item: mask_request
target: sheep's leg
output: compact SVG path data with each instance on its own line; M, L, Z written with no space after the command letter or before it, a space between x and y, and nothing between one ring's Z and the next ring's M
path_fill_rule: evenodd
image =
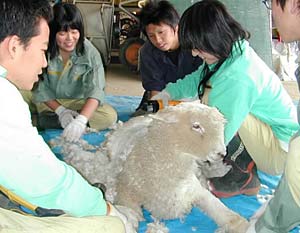
M218 232L239 233L245 233L249 225L249 223L247 220L228 208L217 198L212 194L209 190L202 188L202 190L200 194L199 193L199 198L196 202L195 205L205 212L208 215L215 221L220 228Z

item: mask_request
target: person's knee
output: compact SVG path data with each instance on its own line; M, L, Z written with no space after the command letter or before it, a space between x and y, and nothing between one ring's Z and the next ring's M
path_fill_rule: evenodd
M97 110L89 121L89 124L91 128L98 130L102 130L106 129L110 127L114 124L116 123L118 117L115 109L109 105L106 104L102 106Z

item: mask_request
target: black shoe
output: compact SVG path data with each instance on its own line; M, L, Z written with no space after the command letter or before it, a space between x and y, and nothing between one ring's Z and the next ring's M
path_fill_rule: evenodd
M221 198L234 196L239 194L252 195L256 195L260 188L260 182L257 174L257 170L256 166L254 162L248 153L246 149L239 136L237 134L230 142L227 147L227 154L224 159L224 161L232 166L231 170L223 177L218 177L209 179L209 187L211 192L216 196Z
M51 129L62 129L61 125L58 118L57 114L53 112L49 111L46 111L39 113L37 119L37 126L38 130Z

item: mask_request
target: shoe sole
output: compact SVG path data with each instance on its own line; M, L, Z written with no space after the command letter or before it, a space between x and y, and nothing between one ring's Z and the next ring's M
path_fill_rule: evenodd
M253 179L253 173L250 172L250 176L246 182L241 188L239 191L233 192L228 193L215 190L215 189L213 184L209 182L209 189L216 197L221 198L226 198L242 194L246 195L251 196L257 195L260 189L260 185L256 187L246 189L243 187L246 187ZM253 161L248 165L248 166L247 170L250 171L253 169L254 165L255 165Z

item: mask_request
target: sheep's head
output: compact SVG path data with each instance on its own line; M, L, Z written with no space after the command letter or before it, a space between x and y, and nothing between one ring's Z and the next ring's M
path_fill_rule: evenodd
M169 107L160 111L151 117L157 122L151 127L156 127L158 137L163 141L166 141L173 144L174 148L183 152L197 156L197 160L201 163L214 163L222 161L226 152L226 148L224 142L224 128L225 120L222 114L215 108L210 107L201 104L198 102L186 102L173 107Z

